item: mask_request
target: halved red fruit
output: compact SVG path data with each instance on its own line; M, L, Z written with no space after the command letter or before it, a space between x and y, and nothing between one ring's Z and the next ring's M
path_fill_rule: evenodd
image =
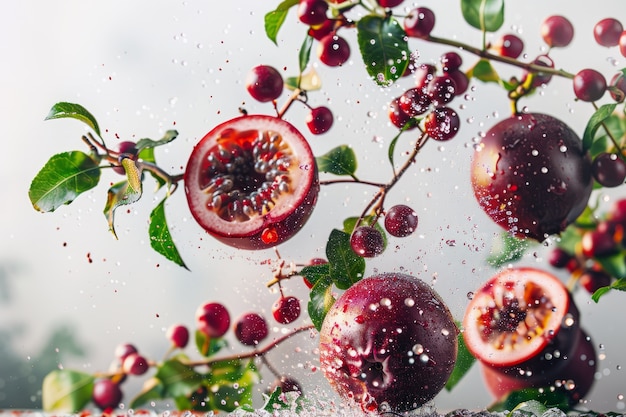
M265 115L245 115L225 122L211 130L193 149L185 171L185 189L189 207L194 218L207 232L225 244L242 249L266 249L282 243L299 231L309 217L315 205L319 189L318 175L314 157L307 141L293 125L279 118Z
M476 291L466 311L463 322L464 331L463 336L469 351L484 364L516 378L532 380L539 376L543 369L551 368L557 370L565 365L567 358L577 346L579 334L579 313L568 290L558 278L542 270L531 268L511 268L498 273Z

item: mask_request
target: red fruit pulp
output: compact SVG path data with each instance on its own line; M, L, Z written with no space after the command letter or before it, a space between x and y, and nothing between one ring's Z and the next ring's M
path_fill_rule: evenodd
M212 130L194 147L185 172L185 189L190 210L197 222L208 232L223 243L242 249L265 249L284 242L301 229L313 210L319 190L317 170L313 154L306 140L294 126L279 118L262 115L247 115L224 122Z

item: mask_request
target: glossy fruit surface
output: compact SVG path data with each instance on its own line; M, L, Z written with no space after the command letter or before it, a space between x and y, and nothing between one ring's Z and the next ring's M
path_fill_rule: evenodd
M391 207L385 215L384 224L386 231L393 236L398 237L405 237L411 235L417 229L418 223L418 216L412 208L406 205L399 204Z
M379 230L372 226L358 226L353 232L350 238L350 244L353 251L361 257L371 258L379 255L384 251L385 243L383 236Z
M403 106L401 103L401 97L396 97L389 103L388 108L388 116L391 123L397 128L402 129L411 119L411 115L403 110ZM408 107L408 102L403 105ZM406 98L403 100L407 100Z
M618 46L620 36L624 29L620 21L614 18L606 18L599 21L594 27L593 32L596 42L600 45L607 47Z
M320 351L321 369L333 388L345 399L353 399L365 408L374 403L379 407L385 403L395 412L412 410L432 399L444 386L455 364L457 351L457 328L445 303L433 289L421 280L405 274L387 273L362 279L343 293L331 308L324 320L320 333Z
M599 72L593 69L583 69L574 76L573 83L573 88L576 96L579 100L590 102L598 100L603 96L607 88L606 78Z
M457 112L451 108L443 106L436 108L426 116L424 125L426 133L435 140L440 141L446 141L452 139L458 132L460 125L460 118Z
M548 17L544 20L541 26L541 34L545 42L551 47L564 47L570 44L574 36L574 28L571 22L563 16L557 15Z
M269 332L268 326L266 320L260 315L258 313L250 312L251 313L246 313L239 317L235 323L234 330L237 340L243 344L249 346L256 346L268 336Z
M117 408L122 399L122 392L118 384L107 378L106 378L95 381L92 395L92 399L95 405L102 410L108 410Z
M511 268L498 273L481 286L474 294L466 310L463 321L463 336L468 350L481 362L517 378L528 380L533 380L538 377L543 369L556 369L562 367L571 349L577 342L579 326L579 314L568 290L558 278L542 270L531 268Z
M258 65L250 70L246 78L245 83L246 89L253 98L261 102L268 102L277 99L282 93L284 85L283 79L280 73L273 67L266 65Z
M328 107L324 106L321 106L310 109L312 110L307 114L305 121L311 133L318 135L325 133L333 126L334 118L332 112Z
M122 364L122 369L126 374L137 375L142 375L148 371L149 365L147 359L142 355L138 353L132 353L125 358Z
M300 21L308 25L322 25L327 19L326 15L328 8L328 3L324 0L300 0L297 10L297 14Z
M494 222L519 237L528 237L542 241L548 236L560 232L583 212L593 187L590 158L582 149L581 139L565 123L548 115L532 113L513 116L498 123L490 129L474 152L471 169L472 186L478 203Z
M501 37L498 40L492 47L499 55L511 58L518 58L522 53L524 48L524 44L521 38L516 35L512 34L506 34Z
M435 24L435 15L431 9L424 7L419 7L412 10L403 21L403 26L405 31L408 36L418 38L427 38L433 29Z
M137 155L137 151L136 142L132 141L124 141L119 143L118 147L119 157L118 159L120 163L123 158L128 158L135 159ZM127 175L123 166L114 166L113 171L121 175Z
M333 67L342 65L349 60L351 50L347 41L342 37L333 32L322 38L319 42L317 52L320 61L326 65Z
M213 338L222 337L228 330L230 326L230 314L223 304L215 302L210 302L202 305L196 310L196 325L198 330Z
M169 327L166 333L166 337L171 341L172 345L176 347L181 349L186 347L189 341L189 337L190 337L188 328L186 326L178 324L179 325L173 325Z
M613 99L618 102L623 102L626 96L626 78L622 72L618 72L612 77L610 82L610 86L614 87L616 91L612 89L610 90L610 94Z
M407 90L398 98L397 105L403 114L405 114L410 117L414 117L423 114L430 109L431 100L428 94L425 93L422 88L415 87ZM408 117L403 117L402 120L408 121ZM394 106L393 111L398 111ZM398 119L401 119L399 116Z
M123 362L126 357L133 353L135 353L139 350L133 345L128 343L124 343L119 345L118 345L115 350L115 355L117 359L121 362L119 363Z
M601 153L594 158L592 165L592 173L596 181L604 187L616 187L623 184L626 179L626 162L616 154L606 153Z
M211 130L195 147L190 156L185 173L185 190L189 207L196 221L209 233L223 243L242 249L265 249L284 242L300 230L310 215L316 202L319 188L315 159L307 142L297 129L287 122L275 117L260 115L246 115L225 122Z
M272 305L272 312L274 319L278 322L282 324L288 324L293 322L299 317L301 312L300 301L297 297L293 296L282 296Z

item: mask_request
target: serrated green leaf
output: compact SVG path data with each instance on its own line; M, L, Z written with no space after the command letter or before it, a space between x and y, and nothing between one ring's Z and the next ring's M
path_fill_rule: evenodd
M169 260L186 269L188 269L183 260L173 240L166 220L165 211L165 205L166 197L155 207L151 213L150 217L149 232L151 247Z
M583 143L583 150L588 150L592 146L595 136L596 132L601 125L607 119L612 115L618 103L610 103L600 106L594 113L589 120L585 128L582 141Z
M65 369L63 370L55 370L46 375L43 381L42 390L42 403L44 411L48 412L69 413L74 413L84 409L91 399L94 385L94 377L86 373Z
M468 78L472 77L484 82L494 82L498 83L501 81L499 76L489 61L485 59L480 59L467 73Z
M65 118L74 118L86 124L100 137L100 130L97 122L94 116L85 108L81 105L73 103L63 102L59 102L54 105L45 119L46 120Z
M98 184L100 177L100 167L90 156L80 151L71 151L52 156L31 182L29 193L30 201L36 210L44 212L52 212L62 205L69 204L80 194L93 188Z
M141 158L141 152L146 149L153 148L164 145L173 141L178 137L178 132L175 130L169 130L165 132L162 138L158 140L154 140L147 138L143 138L136 142L136 148Z
M459 332L457 337L458 345L457 356L454 368L445 386L447 391L451 391L471 368L476 361L475 357L468 350L464 340L463 334Z
M299 275L306 277L307 281L312 285L314 285L320 279L324 277L329 275L330 271L330 266L329 262L324 264L314 265L309 265L304 267L299 271Z
M278 5L276 9L267 13L264 18L264 23L265 31L267 36L273 43L277 44L277 35L287 16L289 9L299 3L299 0L284 0Z
M461 0L461 6L462 14L466 22L472 26L484 32L495 32L504 24L504 0Z
M354 174L357 168L357 162L355 153L348 145L342 145L332 149L325 154L319 157L316 157L316 161L319 171L339 175L348 175L354 178Z
M335 299L332 294L332 281L331 277L327 275L319 279L311 289L310 295L310 299L308 303L308 310L309 316L313 324L318 331L320 330L325 317L329 310L335 302Z
M350 234L344 232L337 229L333 229L327 242L326 249L326 253L330 266L330 275L334 284L340 289L345 290L363 278L365 270L365 260L353 251L350 244Z
M114 216L116 209L122 206L131 204L139 200L142 194L141 181L139 181L139 190L136 189L131 186L129 180L124 180L126 181L118 182L110 187L107 193L107 200L103 212L107 220L110 230L117 239L114 222Z
M302 74L308 65L310 58L312 46L314 41L313 37L307 34L301 46L299 54L299 70Z
M135 409L144 405L151 401L163 399L163 395L165 390L163 383L157 377L153 377L146 380L143 385L141 390L131 401L129 407Z
M176 359L170 359L158 365L155 377L162 383L164 392L163 395L167 397L189 396L200 387L204 379L204 377L189 366L184 364Z
M392 16L383 17L376 15L367 15L357 21L357 39L360 51L368 73L377 84L383 86L388 86L401 77L409 63L410 51L408 44L408 38L401 24Z
M541 417L548 409L546 405L539 401L535 400L529 400L523 402L519 404L511 411L511 416L516 411L523 411L531 414L537 417Z
M205 333L199 330L196 330L195 335L195 340L197 349L200 354L205 357L210 357L217 353L223 348L227 347L228 343L225 339L221 338L212 338L208 337Z
M243 366L241 366L237 378L233 378L221 381L217 386L217 391L210 390L210 402L213 408L223 410L229 412L233 411L242 405L252 405L252 396L255 385L260 382L260 375L254 364L254 360L250 360Z

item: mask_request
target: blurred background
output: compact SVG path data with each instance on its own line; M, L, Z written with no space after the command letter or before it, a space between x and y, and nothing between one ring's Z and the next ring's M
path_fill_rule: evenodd
M149 212L163 197L163 190L153 193L148 184L141 201L116 213L118 241L109 233L103 213L108 183L120 180L111 172L104 172L100 186L53 213L41 214L33 209L27 195L30 181L53 153L86 149L80 138L87 130L76 120L43 121L52 105L60 101L79 102L95 115L109 144L147 137L158 140L167 129L177 129L181 135L174 143L157 149L157 161L172 174L182 172L193 145L215 125L237 115L239 106L251 113L273 114L271 105L254 102L243 88L247 70L258 64L271 64L287 76L297 74L297 53L306 30L291 11L275 45L264 36L263 18L279 1L217 3L204 0L112 0L105 2L69 0L50 2L28 0L11 3L0 16L0 50L5 61L0 67L0 118L3 134L0 167L2 214L0 218L0 408L40 408L42 377L57 366L90 372L107 371L117 344L130 341L149 357L161 358L169 346L164 331L175 322L193 326L195 309L205 301L221 300L235 317L246 311L256 311L268 316L277 294L265 287L272 270L264 261L275 258L274 251L239 252L210 239L190 216L182 189L169 199L166 210L171 231L189 271L168 262L150 248L147 229ZM499 232L475 203L467 172L475 138L511 112L507 97L498 87L474 82L470 92L453 103L463 120L461 133L449 143L428 143L413 169L389 195L388 204L404 202L414 206L420 217L419 231L409 239L393 239L384 255L367 262L367 273L403 270L433 284L459 320L464 313L468 294L495 272L485 263ZM357 153L360 179L387 181L392 176L386 161L387 147L397 130L388 124L386 105L410 85L410 79L383 90L368 79L356 47L356 33L345 31L354 51L348 64L334 69L315 64L325 89L309 94L309 103L330 106L337 118L331 132L309 140L317 156L340 144L349 144ZM626 63L617 50L602 48L593 43L592 28L596 21L611 16L626 21L622 0L586 2L528 0L506 3L506 24L492 39L505 32L515 32L525 40L528 59L546 51L539 34L540 21L552 14L563 14L574 23L577 32L570 48L550 52L557 66L573 73L589 65L609 77ZM595 387L588 399L590 409L623 411L626 382L624 322L626 294L609 294L596 305L585 292L575 294L585 327L601 355ZM361 186L324 186L312 218L298 235L278 249L285 260L299 262L324 255L325 241L332 227L340 227L343 218L360 214L375 190ZM277 367L299 379L311 391L318 386L318 395L334 395L316 367L315 336L308 333L293 339L268 355ZM555 78L541 93L523 103L530 111L547 112L562 119L581 134L593 107L574 101L570 81ZM480 46L481 34L463 22L458 2L424 1L418 4L432 8L438 18L433 34ZM435 400L438 409L483 408L491 402L476 366L452 393L443 393ZM435 63L448 48L412 39L409 46L419 53L419 62ZM546 267L546 246L537 246L519 263ZM307 300L307 288L297 279L285 284L285 291ZM286 118L304 130L305 107L295 105ZM600 196L606 205L624 193L623 186L616 194ZM497 66L502 76L520 75L516 69ZM467 69L476 58L461 51ZM127 387L140 387L141 378L134 378ZM272 323L273 336L285 330ZM244 350L235 340L231 341L233 351ZM406 8L419 5L406 0Z

